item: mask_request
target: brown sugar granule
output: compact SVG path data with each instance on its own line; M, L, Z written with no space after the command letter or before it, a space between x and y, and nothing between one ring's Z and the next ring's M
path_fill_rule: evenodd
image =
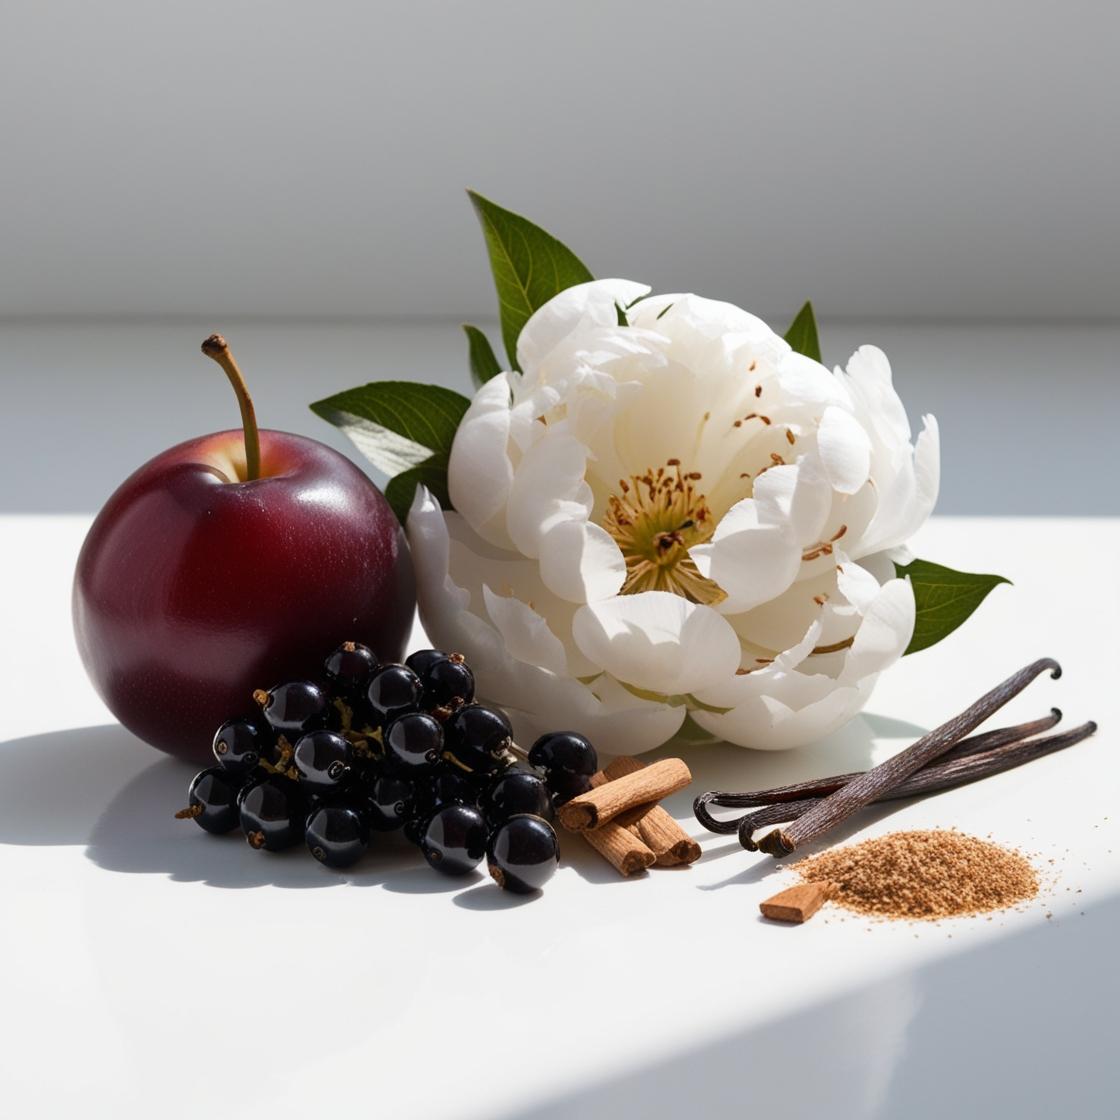
M794 867L805 881L829 880L833 885L832 901L853 911L890 918L930 920L999 910L1033 898L1040 888L1036 872L1024 856L993 843L950 830L901 831L800 860Z

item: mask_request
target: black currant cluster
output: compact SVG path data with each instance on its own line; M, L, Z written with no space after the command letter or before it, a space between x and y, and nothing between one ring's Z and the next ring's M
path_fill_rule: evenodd
M508 718L501 710L474 702L475 678L462 656L428 649L412 654L404 664L379 664L369 647L347 641L324 661L322 682L296 681L253 693L259 712L225 722L215 734L213 749L218 765L199 772L189 786L189 807L179 812L210 833L225 833L240 827L252 848L275 852L304 841L314 857L330 868L348 868L367 851L373 834L401 829L435 870L451 875L469 874L486 856L491 876L504 888L522 894L538 889L550 878L558 862L558 840L550 822L556 806L587 790L599 764L590 741L572 731L543 735L520 762Z

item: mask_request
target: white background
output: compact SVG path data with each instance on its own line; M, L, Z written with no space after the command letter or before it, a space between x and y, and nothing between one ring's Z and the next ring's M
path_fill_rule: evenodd
M461 188L470 186L532 216L583 254L595 275L632 275L663 289L713 292L769 315L786 318L808 295L833 316L1079 318L1116 316L1120 271L1120 147L1116 144L1118 8L1106 1L1053 4L944 0L936 5L688 0L520 2L176 0L154 4L138 0L4 0L0 52L0 103L3 107L0 312L8 314L238 314L342 316L480 316L493 308L476 229Z
M884 345L912 419L929 410L941 420L944 455L942 514L1117 514L1113 418L1119 413L1120 147L1115 141L1120 8L1108 3L890 3L586 2L174 2L2 2L0 16L0 512L93 512L130 470L171 443L238 422L225 382L197 354L198 341L217 328L229 335L254 388L261 422L347 444L305 409L310 400L377 377L414 378L467 389L463 318L489 325L496 306L480 234L462 189L469 184L557 233L594 271L739 302L783 328L805 297L815 300L830 365L865 341Z

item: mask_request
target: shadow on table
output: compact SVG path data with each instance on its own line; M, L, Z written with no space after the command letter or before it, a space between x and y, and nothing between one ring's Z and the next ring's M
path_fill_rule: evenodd
M0 843L31 845L86 845L86 856L101 867L118 872L166 874L174 879L231 888L273 885L290 888L374 886L401 893L460 892L454 901L466 909L485 910L518 906L525 900L497 890L482 873L455 879L434 874L399 833L376 837L377 853L349 873L332 872L311 861L299 847L283 854L254 852L235 835L214 837L172 816L184 803L193 766L170 758L160 757L116 724L49 733L0 744L3 767L0 782ZM668 810L682 820L690 816L692 798L703 789L769 785L806 778L825 769L862 769L872 762L876 739L917 737L923 728L867 714L815 747L791 752L749 752L720 743L693 748L687 757L695 775L693 786L665 801ZM642 880L624 880L584 843L564 843L563 862L590 882L619 884ZM739 846L702 832L708 859ZM748 869L727 882L745 881L764 872ZM647 757L654 758L675 752L664 748Z
M253 852L237 835L213 836L172 816L185 802L186 791L195 766L155 754L117 724L46 734L0 744L0 843L23 845L86 845L86 856L99 866L117 872L163 874L175 879L234 889L270 885L288 888L375 886L402 893L456 892L484 881L481 873L457 879L434 874L411 845L398 835L380 836L378 853L348 873L332 872L311 860L301 846L282 853Z
M942 958L922 967L744 1029L726 1032L669 1060L658 1060L602 1082L584 1082L551 1102L516 1109L501 1120L615 1120L619 1117L781 1117L793 1120L832 1116L863 1120L944 1120L945 1116L1037 1118L1116 1115L1109 1070L1115 1065L1114 1009L1120 997L1120 971L1111 964L1120 924L1120 898L1113 897L1083 912L1071 907L1051 921ZM922 927L921 936L946 936L946 924ZM774 936L797 936L796 930L773 929Z

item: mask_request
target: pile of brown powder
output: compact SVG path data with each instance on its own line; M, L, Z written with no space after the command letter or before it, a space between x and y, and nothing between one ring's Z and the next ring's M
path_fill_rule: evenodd
M928 830L898 832L806 858L793 867L807 881L830 881L834 888L831 900L853 911L899 919L935 919L1003 909L1036 896L1039 888L1038 878L1030 863L1019 853L955 831Z

